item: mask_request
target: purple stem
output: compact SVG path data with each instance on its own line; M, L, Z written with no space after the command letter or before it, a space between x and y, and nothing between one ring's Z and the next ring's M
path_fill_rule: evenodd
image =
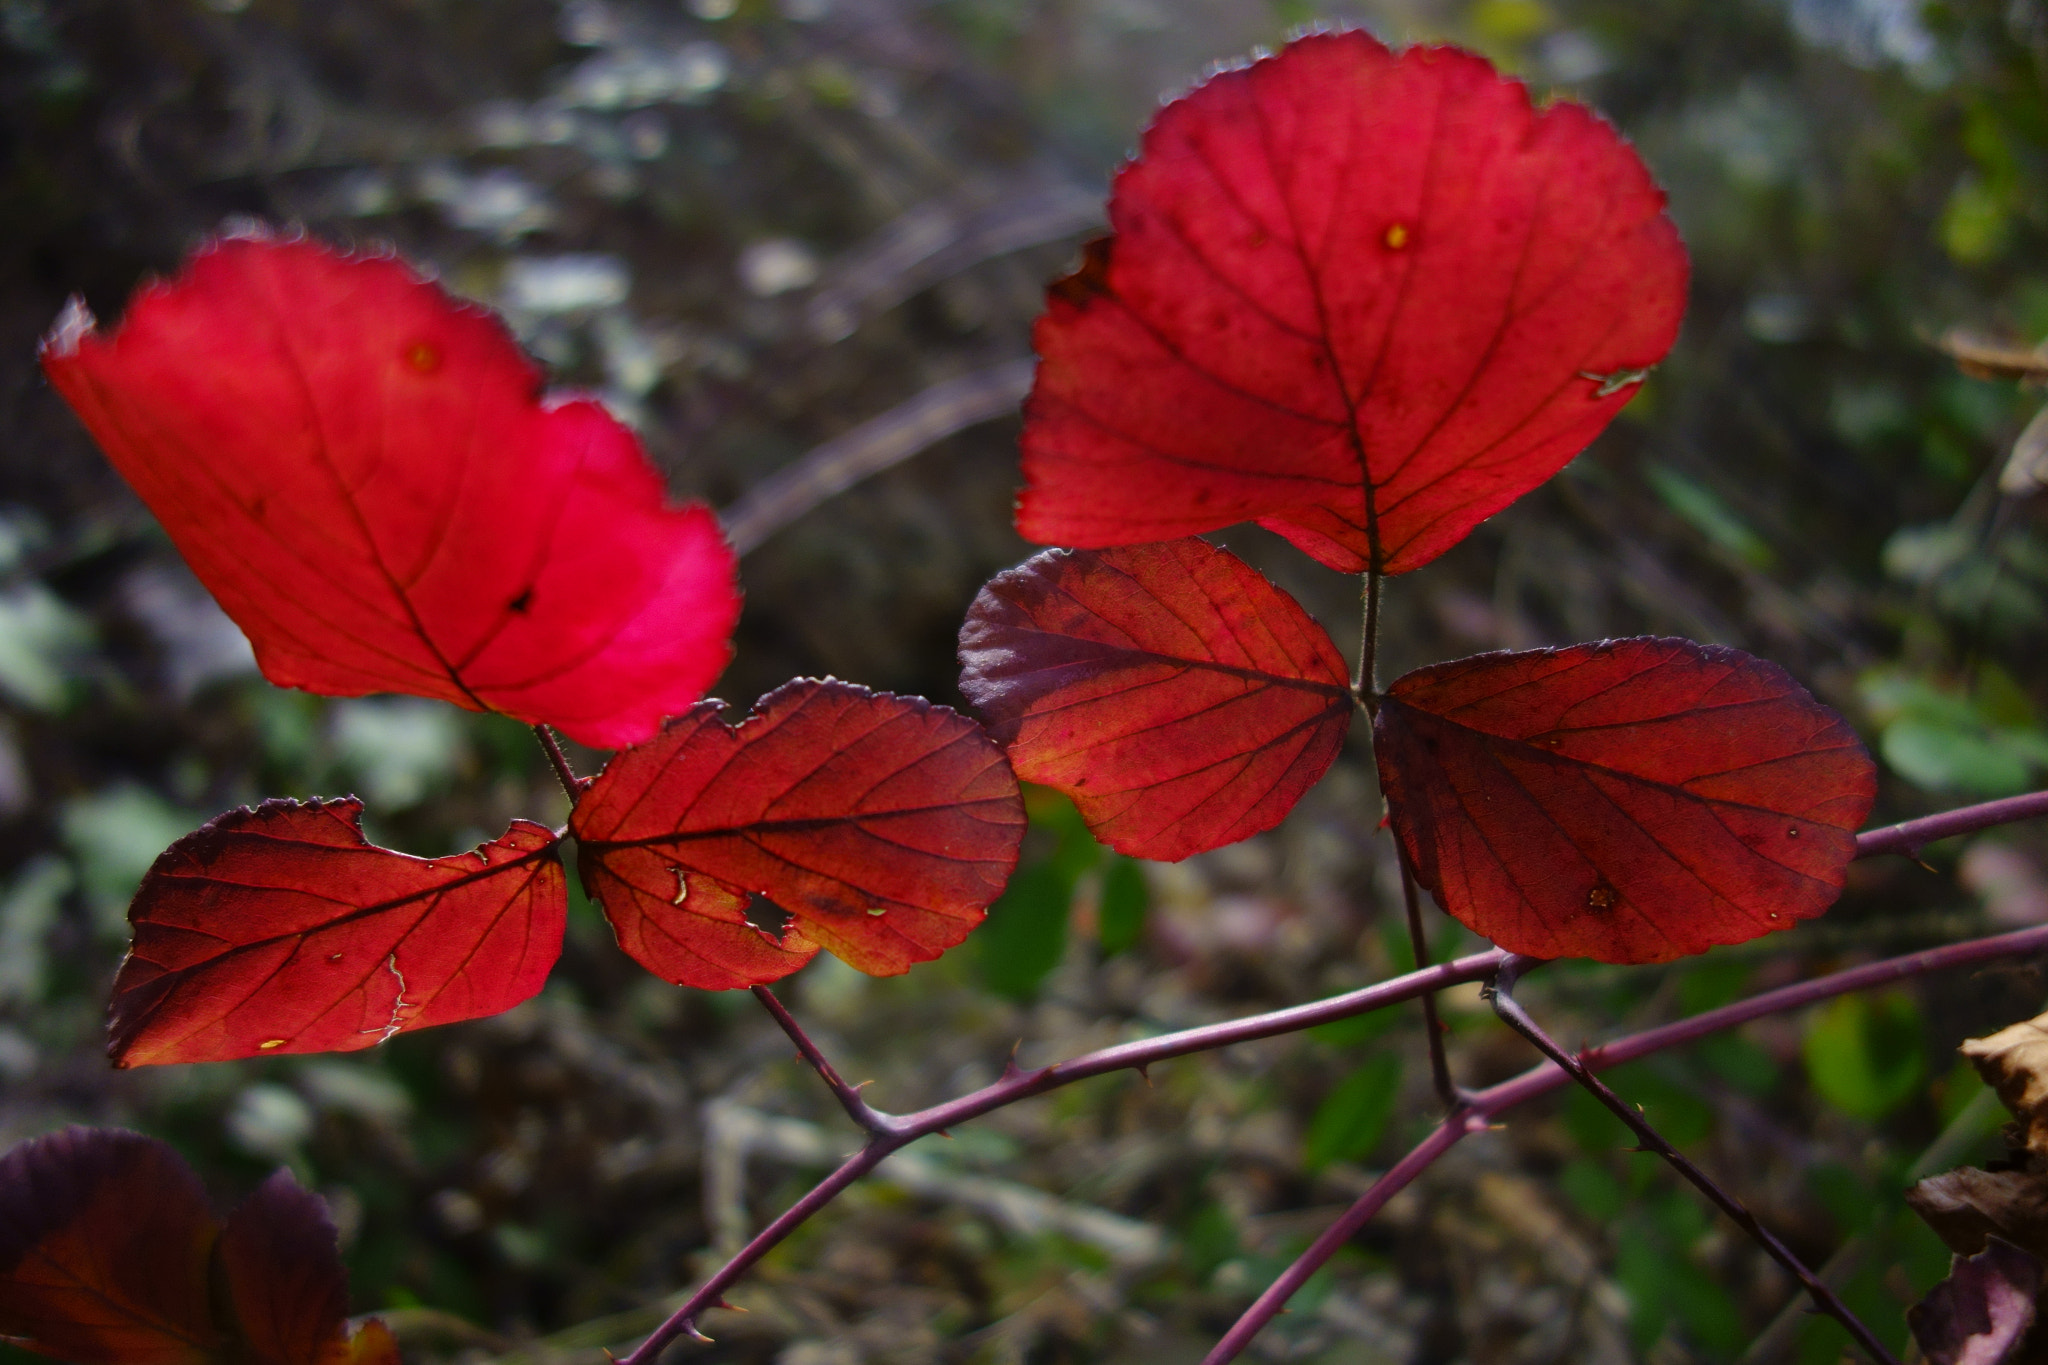
M1880 986L1928 972L1964 967L2034 951L2048 951L2048 925L1895 957L1789 986L1582 1051L1578 1058L1590 1072L1608 1069L1772 1014L1789 1011L1839 995ZM1433 1159L1468 1134L1483 1129L1502 1112L1573 1083L1569 1074L1548 1060L1512 1079L1467 1095L1467 1109L1450 1116L1415 1150L1430 1147ZM1354 1235L1366 1219L1352 1220L1352 1213L1369 1203L1367 1218L1416 1176L1427 1163L1412 1167L1406 1158L1376 1181L1344 1217ZM1268 1294L1261 1296L1224 1338L1243 1347L1285 1304ZM1285 1273L1298 1286L1334 1254L1342 1239L1328 1245L1320 1238ZM1221 1365L1235 1356L1213 1353L1202 1365Z
M974 1092L912 1114L895 1116L865 1106L874 1124L863 1148L764 1229L618 1365L649 1365L676 1338L697 1333L696 1321L741 1275L798 1226L889 1155L916 1140L1016 1102L1083 1079L1125 1069L1144 1071L1154 1062L1300 1030L1389 1006L1493 975L1508 955L1498 948L1321 1001L1120 1045L1033 1070L1007 1069L1001 1080ZM1909 954L1775 991L1583 1052L1580 1058L1589 1070L1604 1069L1766 1015L1905 977L2048 947L2048 926ZM1390 1198L1451 1146L1506 1109L1570 1083L1565 1071L1547 1063L1507 1082L1473 1094L1417 1150L1387 1173L1250 1308L1203 1365L1218 1365L1232 1358L1284 1305L1285 1300ZM1989 802L1859 835L1857 857L1915 850L1926 842L2048 813L2048 792ZM552 757L560 752L551 735L535 726ZM575 796L579 790L564 760L559 767Z
M1632 1108L1541 1028L1512 993L1521 974L1543 964L1540 960L1513 954L1495 976L1490 992L1497 1015L1590 1093L1635 1135L1644 1148L1658 1155L1726 1215L1805 1288L1820 1310L1835 1318L1879 1365L1899 1365L1892 1353L1840 1298L1740 1201L1672 1145L1637 1108Z
M1983 829L2048 814L2048 791L2040 791L1966 807L1861 833L1857 837L1857 858L1893 852L1916 856L1926 844Z
M916 1140L1016 1102L1089 1077L1127 1069L1143 1070L1154 1062L1298 1030L1382 1008L1454 985L1490 978L1507 955L1497 948L1311 1004L1127 1043L1040 1068L1025 1070L1011 1066L1000 1080L964 1096L908 1115L890 1115L870 1108L869 1141L822 1183L770 1224L618 1365L649 1365L670 1342L695 1332L697 1319L758 1259L854 1180L894 1152Z
M573 808L577 802L585 785L575 772L554 733L546 725L534 724L532 729L546 754Z
M861 1096L859 1087L847 1083L840 1075L788 1010L766 985L757 984L750 989L796 1046L801 1057L810 1064L838 1100L855 1124L870 1134L882 1132L886 1126L881 1117Z
M1461 1108L1442 1121L1433 1132L1380 1178L1267 1288L1202 1361L1202 1365L1221 1365L1232 1360L1320 1267L1344 1245L1394 1196L1472 1130L1485 1127L1485 1120L1467 1108Z
M1434 994L1425 994L1420 999L1424 1021L1433 1083L1447 1113L1455 1112L1463 1102L1449 1067L1442 1026ZM1428 949L1419 900L1419 890L1407 857L1396 838L1395 843L1403 890L1404 904L1411 941L1418 967L1428 962Z

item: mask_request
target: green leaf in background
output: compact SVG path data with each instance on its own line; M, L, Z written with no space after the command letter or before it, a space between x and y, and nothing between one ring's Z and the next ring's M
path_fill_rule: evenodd
M79 882L101 934L123 938L128 932L126 908L144 874L168 845L196 828L204 818L182 810L141 785L124 784L66 802L59 819L62 840L78 866Z
M1924 1074L1925 1063L1921 1014L1911 996L1895 992L1879 996L1845 995L1816 1010L1809 1018L1803 1044L1804 1060L1814 1088L1829 1105L1852 1117L1873 1122L1913 1098Z
M1325 1098L1311 1120L1304 1142L1304 1165L1311 1171L1320 1171L1334 1162L1364 1160L1376 1147L1398 1102L1402 1070L1401 1058L1391 1053L1376 1054L1337 1085Z
M1142 938L1149 906L1149 889L1142 866L1137 860L1114 855L1107 860L1102 872L1098 908L1098 936L1104 957L1114 956L1135 946Z
M1013 1000L1028 1000L1064 955L1074 881L1065 871L1049 860L1024 868L1014 875L1000 899L989 908L987 921L978 928L973 936L981 978L990 991Z
M2037 770L2048 766L2048 733L2042 730L2023 694L2000 669L1984 668L1970 693L1896 670L1874 670L1859 680L1859 690L1874 719L1883 727L1878 748L1890 768L1924 789L1988 796L2013 794L2028 789Z
M1026 815L1031 827L1026 848L1052 841L1051 851L1022 864L971 939L983 985L996 994L1017 1001L1029 1000L1064 955L1076 882L1094 868L1104 854L1068 798L1046 787L1025 786Z

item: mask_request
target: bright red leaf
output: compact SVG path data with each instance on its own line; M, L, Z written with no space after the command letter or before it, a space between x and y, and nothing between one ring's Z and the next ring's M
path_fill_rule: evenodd
M134 1133L74 1128L17 1145L0 1158L0 1337L79 1365L204 1365L223 1342L208 1305L209 1259L218 1228L196 1176L166 1144Z
M1000 892L1016 860L1025 822L1017 781L999 749L974 721L918 698L879 694L843 682L804 679L772 692L737 728L720 719L723 703L704 702L668 725L655 740L616 756L578 803L570 821L584 883L609 916L622 947L651 972L678 984L723 990L778 979L804 964L820 945L871 975L894 975L961 942ZM792 918L780 940L747 921L751 895L764 895Z
M566 884L553 833L529 821L514 821L506 835L467 854L428 860L374 847L361 835L361 803L352 798L306 804L275 800L224 815L172 845L150 869L129 911L135 939L113 987L109 1053L119 1066L363 1049L404 1031L500 1013L537 993L559 954L567 907Z
M1633 395L1635 380L1672 346L1683 305L1688 264L1660 192L1635 154L1598 116L1568 101L1533 110L1526 90L1464 51L1419 47L1396 53L1359 31L1303 37L1276 56L1218 75L1156 117L1137 159L1117 176L1109 209L1113 232L1078 274L1055 285L1034 341L1042 362L1026 412L1020 531L1037 542L1095 547L1156 541L1257 519L1332 568L1402 572L1421 566L1570 461Z
M600 748L636 742L696 700L724 667L738 607L733 558L707 508L665 506L662 482L630 433L593 401L541 398L537 373L494 318L421 280L396 259L342 255L312 241L229 239L203 250L178 279L141 290L116 334L102 338L80 304L68 311L43 347L45 371L249 640L268 679L332 696L403 691L548 724Z
M1452 916L1501 947L1542 958L1585 957L1619 964L1663 961L1754 938L1819 914L1835 901L1875 792L1875 766L1849 726L1775 665L1732 649L1675 639L1639 638L1527 652L1487 654L1410 673L1389 687L1374 725L1378 765L1395 832L1418 877Z
M345 1322L347 1283L333 1226L322 1201L281 1170L234 1210L222 1228L192 1171L172 1149L158 1140L119 1130L73 1128L19 1145L0 1157L0 1338L83 1365L398 1365L394 1341L374 1319L350 1337Z
M1354 710L1345 664L1323 629L1287 594L1227 551L1192 538L1108 551L1048 551L989 582L971 607L961 637L962 691L985 716L1021 778L1067 792L1097 837L1126 855L1173 861L1247 837L1277 824L1335 760Z

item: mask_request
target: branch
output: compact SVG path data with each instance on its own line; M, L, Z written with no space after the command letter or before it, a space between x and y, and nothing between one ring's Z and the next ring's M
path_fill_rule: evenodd
M935 384L901 404L812 449L799 460L752 487L720 516L729 542L743 556L830 497L879 472L905 460L954 433L1014 411L1030 388L1036 361L1026 358L1013 360Z
M1900 956L1779 989L1580 1052L1578 1060L1590 1072L1605 1070L1776 1013L1797 1009L1831 997L1880 986L1928 972L1959 968L2032 952L2048 952L2048 925ZM1548 1060L1520 1076L1466 1096L1466 1108L1448 1117L1415 1151L1431 1148L1432 1160L1471 1132L1481 1131L1503 1112L1572 1083L1569 1074ZM1386 1200L1412 1180L1428 1162L1412 1168L1406 1158L1371 1188L1340 1221L1355 1234ZM1284 1300L1263 1294L1232 1328L1227 1340L1239 1343L1238 1349L1284 1308ZM1344 1243L1319 1239L1288 1270L1285 1277L1298 1287ZM1235 1356L1212 1353L1203 1365L1221 1365ZM1370 1203L1363 1219L1352 1215Z
M1144 1070L1155 1062L1306 1028L1382 1008L1451 986L1490 977L1507 955L1496 949L1425 969L1326 1000L1238 1020L1198 1027L1100 1050L1047 1067L1007 1072L1002 1079L967 1095L909 1115L895 1116L869 1109L874 1124L867 1145L765 1228L618 1365L648 1365L677 1338L697 1333L697 1321L746 1270L846 1187L894 1152L916 1140L1016 1102L1086 1078L1126 1069Z
M1761 1224L1740 1200L1723 1189L1698 1166L1680 1153L1639 1111L1624 1102L1580 1061L1554 1042L1513 996L1513 988L1522 973L1542 963L1517 953L1504 962L1489 991L1497 1015L1596 1098L1635 1134L1646 1149L1660 1156L1802 1284L1820 1310L1835 1318L1875 1361L1883 1365L1898 1365L1894 1356L1858 1317L1772 1232Z
M532 728L569 800L572 807L576 804L585 785L574 770L554 733L546 725L534 724Z
M1926 844L1963 834L2048 814L2048 791L2039 791L1962 808L1862 833L1857 836L1857 858L1895 852L1915 857Z
M1427 1138L1385 1173L1283 1273L1261 1295L1205 1357L1201 1365L1224 1365L1235 1358L1258 1332L1332 1255L1352 1238L1393 1197L1471 1131L1485 1128L1485 1120L1469 1109L1461 1109L1444 1120Z
M810 1064L833 1093L854 1123L869 1134L881 1133L887 1128L881 1115L865 1102L858 1087L845 1082L780 1000L764 985L754 985L752 992L796 1046L801 1057Z
M759 1234L618 1365L647 1365L680 1336L697 1334L696 1320L755 1262L882 1159L917 1139L1073 1082L1125 1069L1144 1071L1155 1062L1314 1027L1492 976L1509 955L1495 948L1321 1001L1119 1045L1033 1070L1012 1069L990 1086L909 1115L895 1116L869 1108L876 1127L866 1145ZM1614 1066L1768 1015L1916 975L2048 949L2048 925L1908 954L1780 989L1582 1052L1578 1060L1590 1072ZM1219 1346L1204 1365L1223 1365L1284 1307L1285 1300L1389 1199L1452 1145L1508 1109L1570 1083L1568 1073L1550 1061L1518 1077L1470 1095L1417 1150L1383 1177L1252 1306ZM2048 792L1964 808L1858 836L1858 857L1898 851L1937 839L2048 813Z
M1433 1084L1448 1113L1458 1111L1463 1101L1449 1067L1444 1041L1444 1029L1437 1009L1435 995L1421 996ZM1397 839L1395 843L1409 931L1418 967L1428 962L1427 942L1420 909L1418 888L1407 858Z

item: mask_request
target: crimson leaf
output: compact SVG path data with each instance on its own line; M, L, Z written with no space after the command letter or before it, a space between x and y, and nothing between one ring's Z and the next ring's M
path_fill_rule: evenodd
M332 695L403 691L548 724L600 748L635 742L699 697L725 665L738 608L733 557L708 509L665 507L662 483L630 432L592 401L540 398L536 372L492 316L455 300L393 259L344 255L307 240L232 239L201 250L178 279L142 290L117 333L103 338L76 302L43 346L45 372L167 530L194 571L248 636L270 681Z
M1032 541L1094 547L1157 541L1256 518L1332 568L1404 573L1441 554L1481 521L1554 474L1607 424L1673 342L1683 306L1688 263L1659 191L1630 147L1591 111L1566 100L1535 110L1525 89L1471 54L1432 46L1394 52L1358 31L1304 37L1274 56L1220 74L1161 112L1114 186L1109 211L1114 237L1095 246L1081 272L1055 285L1033 341L1042 361L1026 411L1018 527Z
M610 918L622 947L649 970L675 983L722 990L777 979L803 965L820 945L871 975L897 974L961 942L1001 890L1016 860L1025 822L1018 786L1007 761L975 722L918 698L879 694L840 681L799 679L768 695L737 728L719 718L723 703L704 702L669 724L658 738L615 756L578 803L570 821L586 885ZM765 895L792 917L779 940L748 922L751 894Z
M1848 724L1775 665L1729 648L1661 638L1637 638L1526 652L1486 654L1409 673L1387 689L1374 727L1379 770L1396 835L1419 880L1455 918L1502 947L1541 958L1586 957L1613 963L1659 962L1756 937L1821 913L1836 899L1875 791L1875 767Z
M552 833L530 821L514 821L506 835L470 853L427 861L375 847L362 836L358 800L274 801L223 815L172 845L150 869L130 909L135 942L114 983L109 1053L120 1066L369 1048L401 1031L496 1014L537 993L559 953L567 909L566 883Z
M961 635L962 691L987 719L1022 779L1066 791L1098 838L1129 856L1175 861L1275 826L1330 766L1342 744L1354 706L1344 663L1326 634L1291 597L1235 556L1190 537L1173 542L1103 551L1048 551L987 583L970 610Z

